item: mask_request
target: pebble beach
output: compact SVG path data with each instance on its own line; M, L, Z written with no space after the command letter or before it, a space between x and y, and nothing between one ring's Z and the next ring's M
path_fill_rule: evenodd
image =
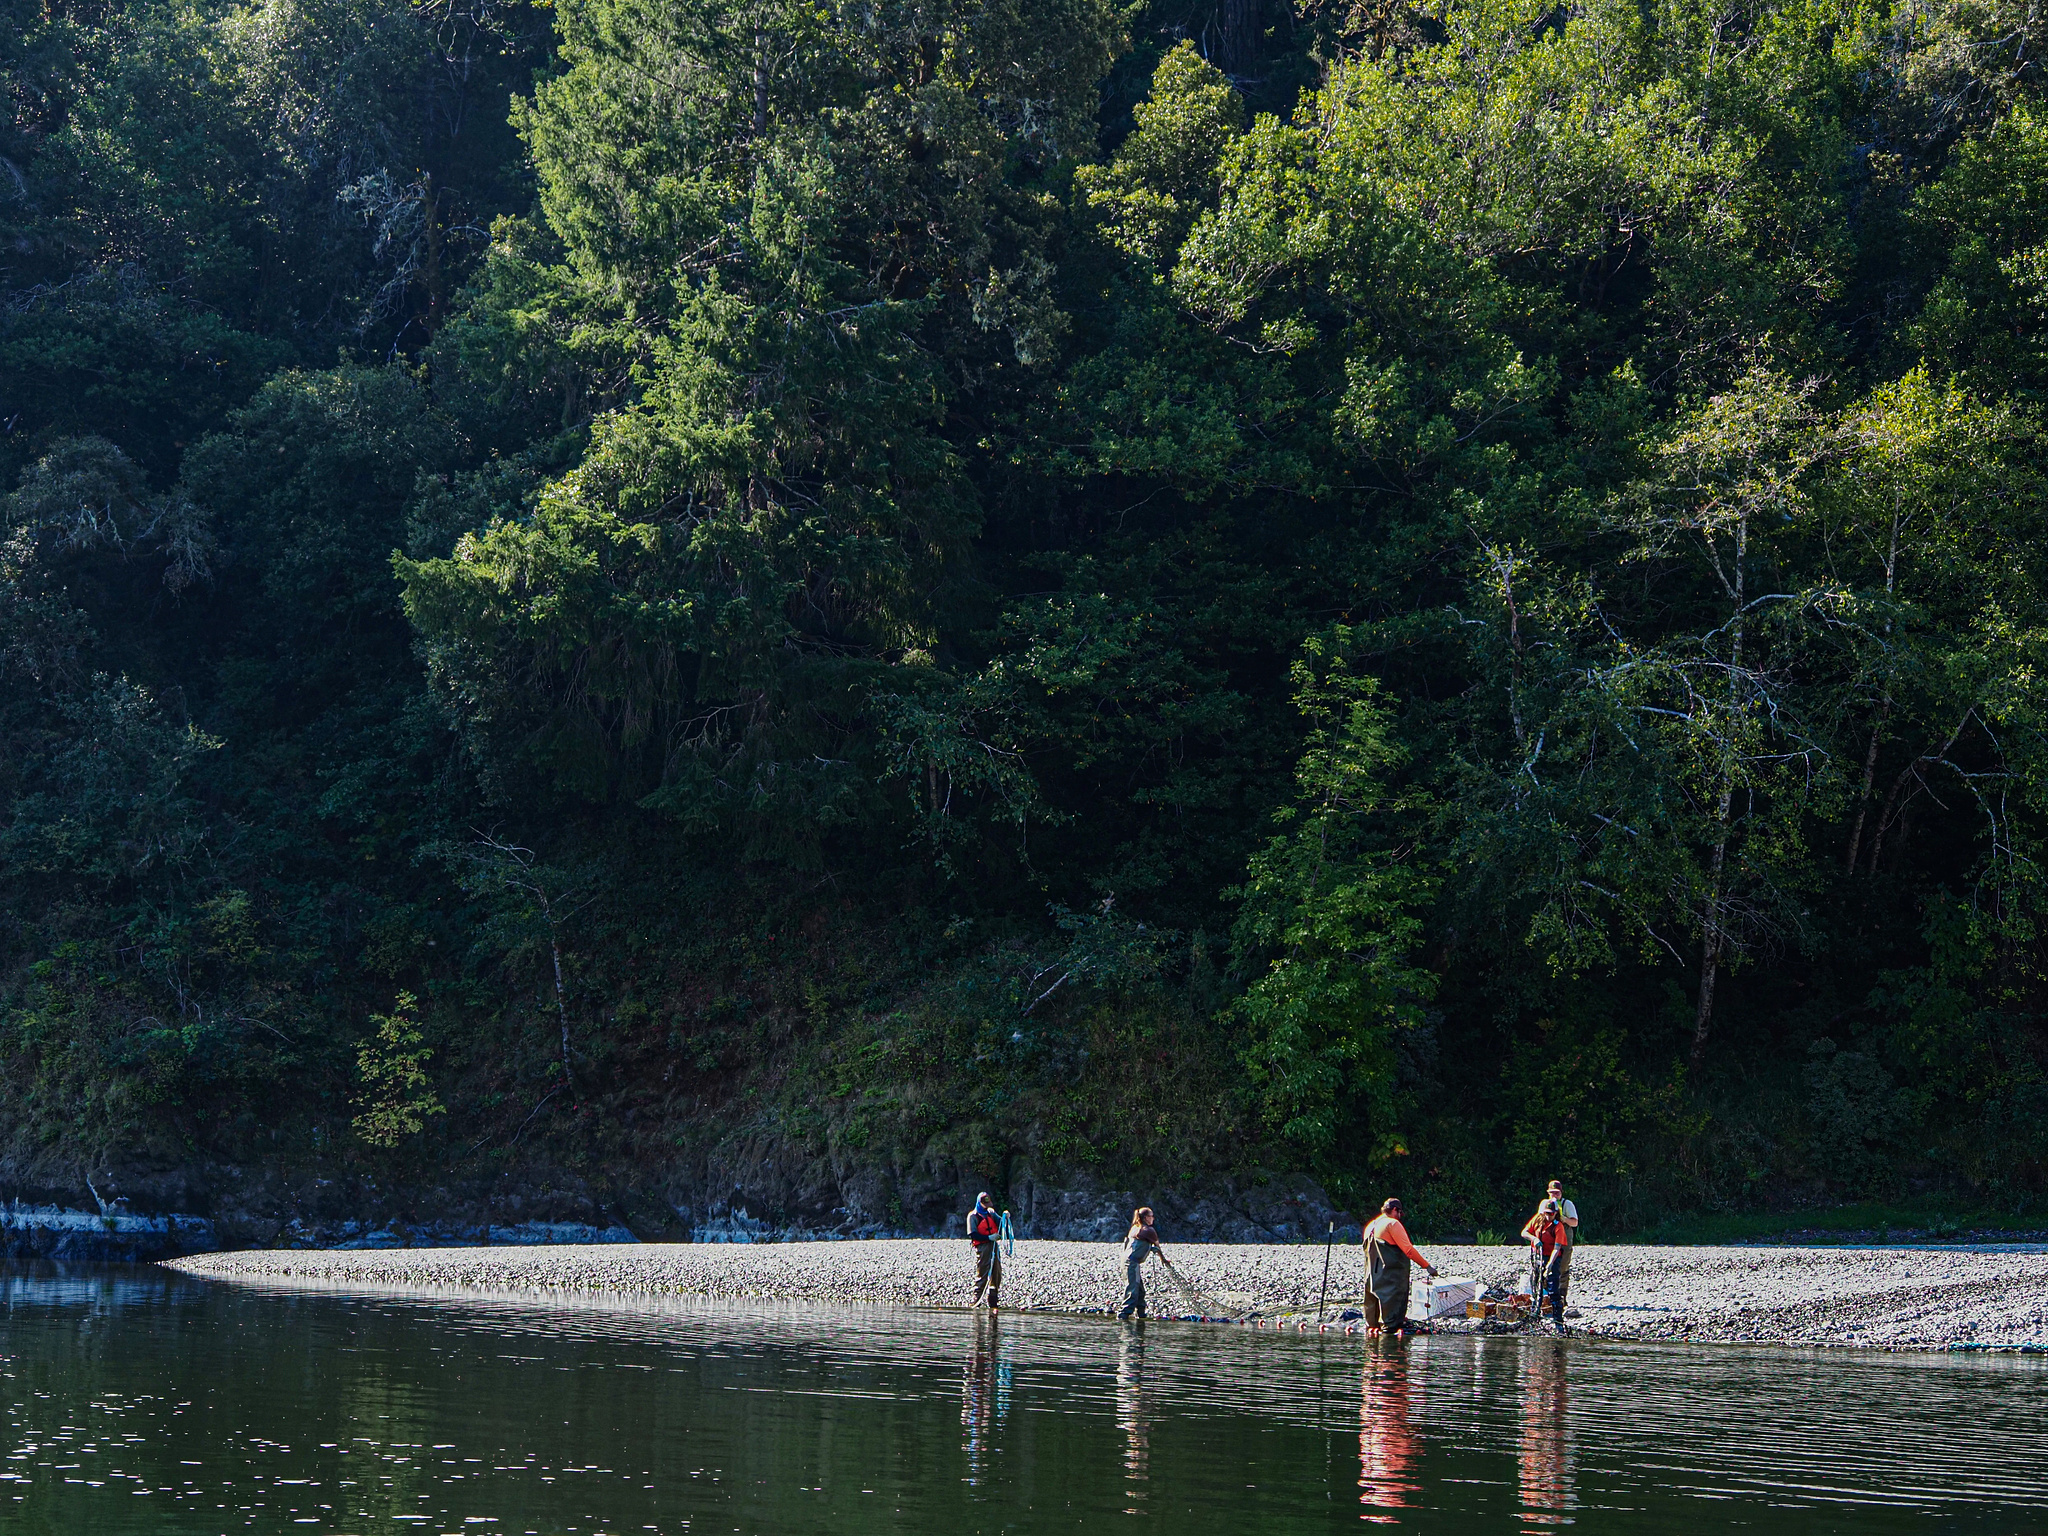
M1966 1248L1583 1247L1574 1259L1569 1325L1576 1334L1633 1339L1908 1350L2048 1350L2048 1244ZM319 1288L461 1288L490 1293L676 1294L735 1300L963 1307L970 1299L974 1264L964 1239L893 1239L868 1241L334 1250L256 1250L200 1255L168 1261L171 1268L210 1280ZM1202 1295L1267 1327L1294 1328L1340 1322L1363 1284L1356 1245L1333 1251L1328 1308L1317 1314L1325 1251L1316 1245L1167 1244L1168 1255ZM1111 1311L1121 1296L1122 1272L1114 1244L1020 1240L1005 1265L1004 1310L1087 1314ZM1422 1246L1445 1275L1501 1282L1521 1269L1521 1249ZM1154 1315L1184 1313L1184 1300L1151 1267ZM1459 1319L1437 1323L1438 1332L1478 1327Z

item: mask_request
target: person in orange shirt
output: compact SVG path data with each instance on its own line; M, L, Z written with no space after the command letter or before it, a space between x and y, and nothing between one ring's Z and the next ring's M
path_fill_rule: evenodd
M1400 1332L1407 1328L1411 1261L1433 1277L1439 1272L1415 1249L1402 1222L1403 1206L1398 1197L1384 1200L1380 1214L1363 1228L1362 1238L1367 1270L1367 1286L1362 1306L1369 1333Z

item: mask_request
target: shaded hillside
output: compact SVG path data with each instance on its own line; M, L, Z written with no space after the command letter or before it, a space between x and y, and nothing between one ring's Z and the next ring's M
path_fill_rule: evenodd
M1407 10L972 0L865 7L134 4L10 12L0 139L0 472L0 1128L9 1191L236 1212L237 1222L619 1219L668 1236L731 1218L844 1230L927 1230L976 1186L1106 1205L1136 1189L1288 1201L1312 1186L1355 1208L1399 1187L1429 1229L1500 1225L1536 1178L1561 1173L1610 1232L1668 1216L1906 1190L2021 1211L2041 1198L2048 1115L2038 920L2048 765L2039 672L2048 637L2040 401L2048 376L2048 127L2033 14L1987 6L1461 4Z

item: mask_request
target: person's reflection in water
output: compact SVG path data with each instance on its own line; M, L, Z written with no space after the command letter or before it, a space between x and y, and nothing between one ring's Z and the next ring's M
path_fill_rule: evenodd
M1375 1523L1399 1524L1399 1516L1384 1512L1414 1507L1419 1491L1418 1466L1421 1448L1413 1417L1420 1383L1410 1374L1407 1344L1392 1336L1367 1343L1361 1407L1360 1458L1361 1519Z
M1524 1365L1520 1459L1520 1483L1523 1524L1530 1526L1571 1524L1569 1512L1575 1505L1570 1447L1567 1430L1567 1349L1553 1345L1535 1347Z
M968 1467L966 1483L978 1487L986 1478L994 1434L1008 1412L1011 1371L997 1314L976 1312L974 1336L964 1369L961 1416Z
M1116 1420L1125 1437L1124 1463L1128 1498L1127 1513L1138 1513L1145 1498L1144 1485L1148 1479L1149 1429L1144 1398L1145 1337L1143 1321L1124 1328L1119 1345L1116 1396Z

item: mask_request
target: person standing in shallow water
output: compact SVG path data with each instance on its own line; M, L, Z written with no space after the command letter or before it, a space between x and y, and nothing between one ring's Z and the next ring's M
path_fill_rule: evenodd
M966 1219L967 1234L976 1256L976 1280L973 1305L980 1305L985 1295L988 1311L996 1312L1002 1275L998 1240L1001 1229L1000 1215L991 1207L989 1192L981 1192Z
M1562 1218L1561 1200L1546 1197L1522 1231L1531 1247L1532 1295L1539 1315L1548 1299L1554 1326L1560 1331L1565 1330L1563 1274L1569 1261L1571 1235Z
M1546 1199L1556 1202L1564 1233L1564 1243L1556 1270L1557 1308L1561 1316L1568 1299L1572 1253L1578 1244L1580 1219L1575 1204L1565 1196L1560 1180L1552 1179L1547 1186Z
M1391 1197L1382 1203L1381 1214L1363 1228L1362 1239L1368 1275L1362 1309L1369 1334L1403 1332L1407 1326L1411 1260L1433 1277L1438 1271L1414 1247L1404 1226L1402 1201Z
M1154 1222L1154 1211L1149 1207L1142 1207L1134 1211L1132 1224L1124 1240L1123 1251L1127 1281L1125 1296L1118 1317L1127 1320L1135 1314L1141 1321L1146 1315L1147 1302L1142 1272L1144 1261L1157 1253L1163 1265L1166 1261Z

